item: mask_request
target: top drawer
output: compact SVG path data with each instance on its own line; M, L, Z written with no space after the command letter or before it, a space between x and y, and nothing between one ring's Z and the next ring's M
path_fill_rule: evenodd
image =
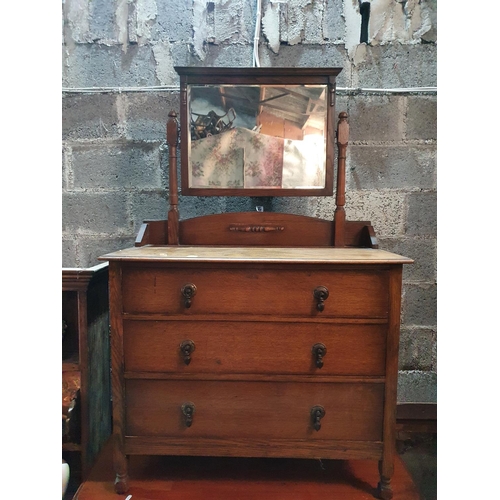
M234 315L266 315L296 317L333 317L386 318L388 314L388 270L375 266L353 269L325 268L308 270L302 267L278 268L254 268L172 267L132 267L124 266L122 274L123 313L153 313L188 316L209 314ZM328 297L315 296L315 290L328 291ZM187 284L188 288L185 296L182 291ZM188 297L191 290L195 290L194 296Z

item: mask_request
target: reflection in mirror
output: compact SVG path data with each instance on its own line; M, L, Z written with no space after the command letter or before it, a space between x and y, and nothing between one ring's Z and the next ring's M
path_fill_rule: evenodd
M190 129L189 166L189 186L195 188L212 188L321 189L325 187L326 165L327 85L188 85L188 94Z

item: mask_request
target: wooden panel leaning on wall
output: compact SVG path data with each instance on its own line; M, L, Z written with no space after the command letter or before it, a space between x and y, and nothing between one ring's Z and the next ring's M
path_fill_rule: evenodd
M63 330L62 348L63 412L63 451L79 453L83 479L87 475L99 452L111 433L111 410L109 316L108 287L108 265L104 263L90 268L62 268L62 298Z

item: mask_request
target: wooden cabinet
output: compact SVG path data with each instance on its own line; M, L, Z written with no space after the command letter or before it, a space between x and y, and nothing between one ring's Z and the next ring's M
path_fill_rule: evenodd
M112 329L114 422L119 444L116 464L117 492L127 490L127 456L131 454L153 454L317 458L369 458L381 461L381 496L390 497L388 483L392 474L395 434L395 416L402 265L411 260L377 249L213 247L160 247L142 246L109 254L103 257L110 261L110 278Z
M293 214L254 212L216 214L181 220L178 211L177 158L178 131L177 114L171 111L166 131L169 150L169 219L143 223L134 247L101 256L101 260L109 261L115 489L118 494L128 492L128 455L148 454L345 459L372 459L379 462L380 478L377 495L384 500L392 498L390 483L394 465L398 356L403 265L413 261L379 249L371 222L345 220L345 165L348 136L347 113L339 114L338 130L334 131L335 78L340 69L212 68L177 68L181 75L182 194L206 196L214 195L289 196L333 194L333 148L335 136L338 147L336 206L333 221ZM279 162L267 161L275 146L255 157L255 145L263 146L255 130L237 131L218 114L198 115L189 104L195 90L209 93L215 104L251 100L253 115L267 102L267 117L273 108L297 123L301 122L305 140L309 121L314 115L325 144L326 158L318 172L321 183L295 188L266 184L254 190L251 178L232 189L231 176L252 176L255 159L260 169L277 168L279 175L294 173L284 152ZM192 154L201 132L209 142L221 132L209 163ZM292 160L307 165L299 176L305 177L310 167L305 154ZM277 145L290 145L287 136L275 137ZM226 155L221 134L230 130ZM252 141L232 142L240 133ZM306 108L286 105L289 97ZM226 163L233 157L240 159L234 166ZM316 98L309 87L314 86L319 93ZM221 77L226 85L217 85Z
M63 411L62 447L63 451L79 452L83 478L87 474L103 444L111 433L110 347L109 338L108 264L104 263L87 269L62 268L62 389Z

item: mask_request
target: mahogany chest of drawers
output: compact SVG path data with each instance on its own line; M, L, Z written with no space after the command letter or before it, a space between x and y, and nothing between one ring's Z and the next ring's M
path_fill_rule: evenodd
M368 458L380 461L379 497L389 499L394 451L402 266L412 260L379 249L185 246L144 246L114 252L101 258L109 261L112 362L113 413L115 452L116 492L127 492L127 455L152 454L343 459Z

